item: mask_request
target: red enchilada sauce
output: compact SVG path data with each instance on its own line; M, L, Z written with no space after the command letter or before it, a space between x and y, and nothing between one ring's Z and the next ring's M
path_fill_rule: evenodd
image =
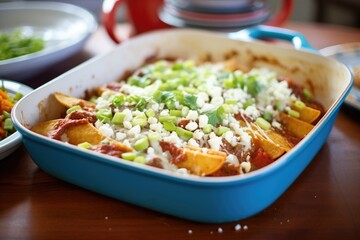
M116 157L120 157L122 153L124 153L123 149L116 144L108 143L110 144L103 144L92 146L91 149L92 150L96 152L102 153L108 155Z
M48 133L48 136L54 139L59 140L60 140L61 136L66 130L66 129L70 127L77 126L90 123L89 122L88 119L84 118L85 119L61 119L55 124L54 129Z
M170 155L170 162L174 164L177 164L181 162L186 161L186 156L183 150L179 148L177 148L174 144L167 142L162 141L159 143L161 147L163 152L164 152L168 151Z

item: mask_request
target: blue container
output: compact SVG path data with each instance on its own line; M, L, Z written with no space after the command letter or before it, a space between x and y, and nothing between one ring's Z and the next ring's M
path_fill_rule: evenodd
M253 215L265 209L281 196L312 160L326 140L333 125L340 107L351 88L352 80L349 70L342 64L314 53L312 50L298 50L255 42L249 42L230 39L227 35L195 30L175 29L160 31L142 35L123 44L107 55L92 59L35 90L20 101L15 107L12 114L16 128L23 135L23 142L34 162L44 171L60 179L101 194L140 206L182 218L200 222L215 223L237 221ZM145 59L155 54L159 57L172 56L187 58L196 58L210 53L214 60L220 60L228 50L238 51L241 60L245 64L270 67L302 84L311 78L318 99L328 110L324 117L300 143L289 152L273 163L261 169L244 175L227 177L208 177L184 176L163 170L84 150L34 133L28 129L40 120L57 118L63 109L50 97L52 93L59 90L70 95L81 97L87 89L117 80L126 70L133 69L141 65ZM264 56L270 60L264 60Z

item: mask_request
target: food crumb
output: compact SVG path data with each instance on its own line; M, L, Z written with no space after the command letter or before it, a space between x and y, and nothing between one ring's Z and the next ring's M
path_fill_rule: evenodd
M244 225L243 229L246 230L248 230L248 226L246 225Z
M241 230L241 226L242 225L238 224L237 225L236 224L234 228L236 232L237 231Z
M188 234L192 234L194 232L191 230L192 229L188 230Z
M106 215L105 220L108 220L108 217Z
M287 222L289 223L290 221L288 218Z
M223 230L220 226L218 229L218 233L223 233Z
M213 231L210 231L211 236L213 233Z

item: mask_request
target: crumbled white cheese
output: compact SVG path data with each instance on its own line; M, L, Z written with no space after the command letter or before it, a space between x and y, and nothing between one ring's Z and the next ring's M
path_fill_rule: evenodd
M190 131L193 131L197 129L198 128L198 124L196 122L192 121L191 121L185 126L185 130L186 129Z
M208 122L208 116L206 115L200 115L199 118L199 127L202 128L206 126L207 126Z
M223 136L227 142L229 142L233 147L237 145L238 144L237 139L234 135L235 134L231 131L228 131L224 133Z
M241 167L244 171L244 172L248 173L251 169L251 165L250 162L241 162L240 167L241 165Z
M199 130L195 130L193 134L193 138L197 140L199 140L203 138L204 134L201 130L197 129Z
M167 109L165 109L160 112L160 116L169 116L169 110Z
M114 137L114 132L110 125L106 123L107 124L104 124L98 129L100 133L107 137L112 138Z
M131 129L132 128L132 124L128 121L124 121L123 124L126 129Z
M208 142L211 148L211 149L219 151L220 149L220 147L222 143L222 138L220 137L214 137L210 139L209 138Z
M199 147L199 145L196 141L196 140L192 138L188 140L188 144L191 146L195 147Z
M101 98L101 99L98 100L96 106L97 109L103 109L108 107L109 106L109 102L108 101Z
M245 110L245 114L249 117L255 120L257 118L262 114L260 112L255 106L251 105L252 106L248 106Z
M164 141L172 143L176 145L177 146L181 146L182 142L182 141L178 136L176 132L172 132L169 136L165 137L164 136Z
M121 132L117 132L115 135L116 140L121 141L125 139L127 135L126 134Z
M244 147L244 151L248 151L251 147L252 140L250 139L252 139L250 135L246 132L245 131L241 131L239 135L240 135L240 140L241 138L240 145L241 143Z
M223 103L224 105L224 99L220 96L216 96L218 97L213 97L210 102L211 104L217 107L222 105Z
M133 137L138 136L136 135L140 134L141 130L141 127L138 125L137 125L133 127L128 131L128 136Z
M227 162L235 166L235 167L239 166L239 162L237 157L236 156L232 154L228 154L228 156L226 158L226 162Z
M212 104L206 103L205 103L199 111L200 113L204 113L212 111L216 109L216 106Z
M212 86L208 88L207 91L208 95L212 97L212 98L216 97L220 97L222 93L222 88L220 87L214 86Z
M150 124L154 124L158 122L157 118L153 117L149 117L147 120L148 123Z
M125 114L124 121L131 121L132 117L132 113L130 109L125 109L121 112L124 114Z
M272 123L272 125L274 128L281 129L281 124L275 120L273 120Z
M152 123L154 124L150 124L149 127L150 129L154 131L159 133L162 132L163 126L161 123Z
M189 112L186 117L186 119L192 120L195 121L198 119L198 112L194 110L189 110Z

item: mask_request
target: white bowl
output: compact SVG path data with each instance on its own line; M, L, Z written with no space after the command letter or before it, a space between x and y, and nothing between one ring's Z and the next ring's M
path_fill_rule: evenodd
M89 36L97 29L97 23L93 15L83 8L69 4L57 2L32 2L18 2L0 3L0 32L10 33L20 28L24 34L34 35L42 38L45 42L45 48L41 51L13 58L0 61L0 77L11 79L19 81L24 81L49 66L67 58L80 50Z
M0 160L1 160L9 155L13 152L20 146L21 142L21 136L19 132L14 133L3 140L0 141ZM10 95L14 95L19 92L25 95L31 92L33 89L23 84L11 81L0 79L0 85L2 84L1 82L3 82L6 90Z

